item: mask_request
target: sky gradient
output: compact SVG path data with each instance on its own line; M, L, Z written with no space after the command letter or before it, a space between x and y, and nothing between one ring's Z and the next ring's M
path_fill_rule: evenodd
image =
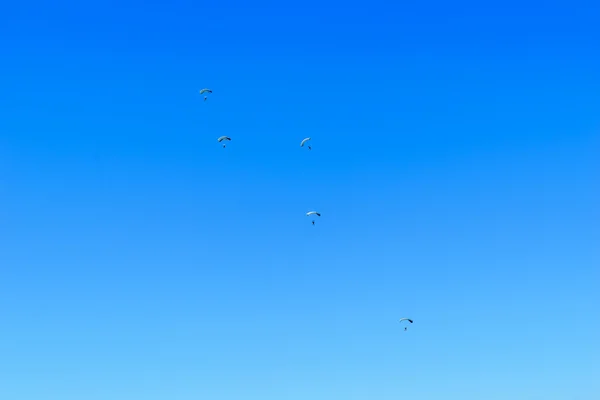
M0 398L10 400L239 400L339 400L455 399L592 400L600 397L600 157L600 5L593 2L431 2L406 4L374 0L366 3L330 2L176 2L16 3L4 5L0 22ZM313 209L323 213L313 227L304 213ZM411 316L415 321L405 333L397 320ZM215 90L205 103L197 91L205 86ZM305 136L312 136L312 152L298 146ZM215 139L223 134L233 138L224 150Z

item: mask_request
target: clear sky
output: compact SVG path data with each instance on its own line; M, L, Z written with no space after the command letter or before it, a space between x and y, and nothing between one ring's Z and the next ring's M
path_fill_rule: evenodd
M598 2L435 1L421 2L241 2L220 0L213 2L13 2L2 5L0 37L0 398L8 400L278 400L517 399L530 400L599 399L600 391L600 35ZM313 227L305 213L312 208L323 213ZM215 91L205 103L197 91L205 86ZM215 141L221 134L233 137L225 150ZM312 136L312 152L298 146L305 136ZM415 320L406 333L398 321L403 316Z

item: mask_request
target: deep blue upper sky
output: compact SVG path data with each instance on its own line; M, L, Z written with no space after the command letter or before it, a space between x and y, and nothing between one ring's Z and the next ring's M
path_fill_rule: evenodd
M527 399L596 399L600 394L600 290L600 158L600 5L596 2L435 2L238 2L178 2L16 3L3 5L0 23L0 398L10 400L253 399L268 400ZM313 208L323 213L313 227L305 213ZM406 315L415 321L405 333L397 320ZM205 103L197 91L205 86L215 91ZM225 150L215 141L221 134L233 137ZM298 146L305 136L312 136L312 152Z

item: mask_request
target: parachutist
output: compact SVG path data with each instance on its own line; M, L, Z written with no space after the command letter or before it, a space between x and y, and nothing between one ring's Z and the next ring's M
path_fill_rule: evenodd
M311 150L311 146L308 146L308 149Z
M400 322L404 321L408 321L411 325L413 322L413 320L409 318L403 318L399 320L401 321ZM407 331L407 327L404 327L404 331Z
M310 137L306 137L308 138L303 139L300 144L300 147L303 147L306 142L312 139ZM309 145L308 147L309 151L311 148Z
M202 89L198 92L202 95L206 93L212 93L212 90L205 88L206 89ZM204 99L204 101L206 101L208 97L205 94Z
M231 138L230 138L226 136L222 136L217 139L219 143L223 142L224 141L231 141ZM223 148L225 148L225 143L223 143Z
M319 217L322 215L319 212L315 211L311 211L307 213L306 212L306 216L317 215ZM314 225L315 224L315 220L312 220L312 224Z

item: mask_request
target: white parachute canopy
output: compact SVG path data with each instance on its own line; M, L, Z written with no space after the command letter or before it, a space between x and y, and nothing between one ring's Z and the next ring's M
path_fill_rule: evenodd
M319 216L320 218L321 214L319 212L313 211L309 211L311 212L307 212L306 215L306 216L315 215Z
M312 139L309 137L306 138L301 141L301 142L300 146L303 147L306 142Z
M201 94L208 93L212 93L213 91L211 89L205 88L203 89L202 89L198 92Z

